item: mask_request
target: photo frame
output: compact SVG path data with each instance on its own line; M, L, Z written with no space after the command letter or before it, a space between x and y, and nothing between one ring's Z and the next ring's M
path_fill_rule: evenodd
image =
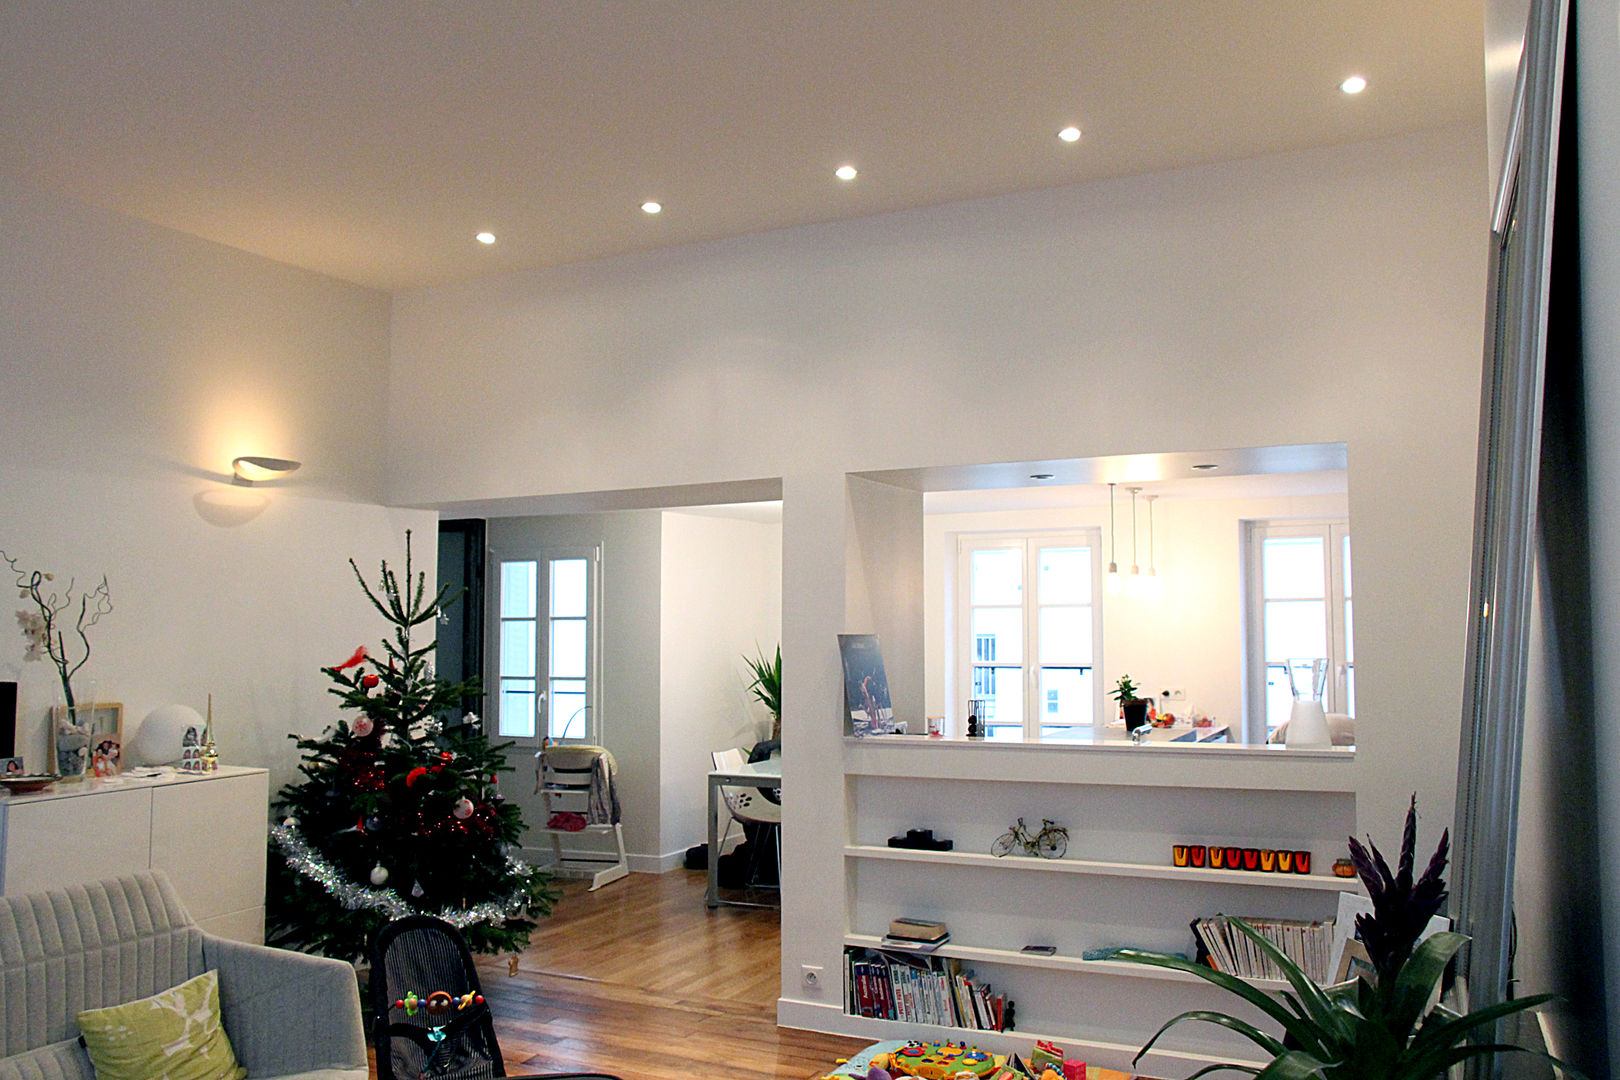
M0 758L0 778L13 777L19 777L27 774L23 758L18 756L8 756Z
M48 727L47 757L48 769L65 777L80 775L103 777L117 776L122 769L123 727L123 707L121 703L98 702L76 708L76 713L82 718L77 726L82 730L70 733L62 732L62 726L67 716L66 706L53 706Z
M845 706L844 733L858 738L873 734L904 733L904 724L895 724L888 685L878 638L875 634L838 634L843 669Z

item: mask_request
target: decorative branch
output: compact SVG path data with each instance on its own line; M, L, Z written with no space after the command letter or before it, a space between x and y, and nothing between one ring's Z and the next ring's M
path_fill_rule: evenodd
M23 659L33 661L48 657L56 668L70 717L76 704L71 680L90 659L91 647L87 631L114 610L108 580L105 575L95 588L75 595L75 579L70 579L65 589L59 593L48 585L55 580L52 573L23 569L16 559L0 548L0 555L12 572L21 598L32 601L35 611L17 611L18 621L28 645ZM76 604L78 609L69 630L63 624ZM69 632L78 638L79 648L69 652Z

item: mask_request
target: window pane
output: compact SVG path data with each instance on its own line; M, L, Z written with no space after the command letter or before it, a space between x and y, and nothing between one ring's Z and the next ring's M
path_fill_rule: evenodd
M1351 571L1351 538L1347 534L1343 539L1342 564L1344 595L1348 598L1353 595Z
M1038 549L1038 603L1043 604L1089 604L1091 600L1091 550L1086 547L1047 547Z
M560 738L583 739L589 732L586 709L586 683L582 680L568 680L552 679L551 684L550 707L548 724L551 737Z
M1066 725L1083 726L1089 729L1093 721L1093 671L1088 668L1042 668L1040 672L1041 707L1039 721L1044 725Z
M587 613L587 560L581 558L552 560L550 564L551 578L550 601L550 616L585 617Z
M992 741L998 741L1017 742L1022 741L1022 727L1010 725L995 725L987 729L987 738Z
M534 618L536 613L537 564L532 561L501 562L501 618Z
M1264 604L1265 634L1264 658L1268 661L1278 661L1296 657L1327 657L1326 602L1321 600L1292 600L1288 601L1269 601Z
M1007 605L1020 605L1022 601L1023 574L1021 550L1015 549L983 549L971 552L970 589L970 603L974 605L988 604Z
M504 737L530 737L534 736L535 700L535 684L533 679L503 679L501 681L499 725L499 734Z
M1092 622L1092 608L1088 606L1042 607L1038 619L1038 642L1039 662L1043 664L1076 665L1089 665L1093 659Z
M979 663L1015 664L1022 662L1023 630L1022 610L1015 608L975 608L971 613L972 662Z
M1320 537L1266 538L1262 546L1263 594L1266 599L1322 598L1325 586L1323 541Z
M1282 664L1266 666L1266 721L1268 730L1276 728L1290 719L1293 697L1286 669Z
M1345 712L1352 717L1356 715L1355 698L1355 671L1353 664L1347 667L1346 676L1347 700Z
M1354 663L1353 640L1353 606L1351 600L1347 597L1345 603L1344 617L1345 623L1345 660L1350 663Z
M501 622L501 648L498 673L502 676L522 677L532 679L535 675L536 650L535 641L535 622L520 619Z
M1022 671L1017 668L1002 668L974 667L973 672L973 690L972 697L989 699L983 719L990 725L1013 725L1021 731L1023 722Z
M553 678L586 678L586 658L587 624L585 619L553 619L551 625L549 676Z

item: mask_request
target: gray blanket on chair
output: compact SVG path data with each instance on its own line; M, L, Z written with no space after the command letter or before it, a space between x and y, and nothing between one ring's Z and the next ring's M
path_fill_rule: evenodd
M620 820L620 805L616 787L616 763L612 754L604 747L579 744L548 745L542 751L540 773L548 764L553 770L573 772L590 769L590 784L588 794L588 807L584 815L590 825L618 824ZM537 790L542 776L537 775Z

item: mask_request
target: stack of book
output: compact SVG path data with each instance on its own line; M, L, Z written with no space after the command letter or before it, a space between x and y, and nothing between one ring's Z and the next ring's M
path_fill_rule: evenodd
M950 939L945 923L925 919L909 918L898 918L891 921L888 932L881 941L885 947L931 952Z
M1231 925L1227 916L1196 919L1192 925L1199 948L1199 958L1218 970L1247 979L1285 979L1281 969L1253 940ZM1334 933L1334 921L1311 921L1244 917L1243 921L1259 933L1319 984L1326 985L1334 973L1329 970Z
M848 947L845 951L846 1011L851 1015L977 1030L1000 1031L1012 1030L1014 1006L1004 995L993 994L991 986L975 982L972 971L963 969L958 959Z

